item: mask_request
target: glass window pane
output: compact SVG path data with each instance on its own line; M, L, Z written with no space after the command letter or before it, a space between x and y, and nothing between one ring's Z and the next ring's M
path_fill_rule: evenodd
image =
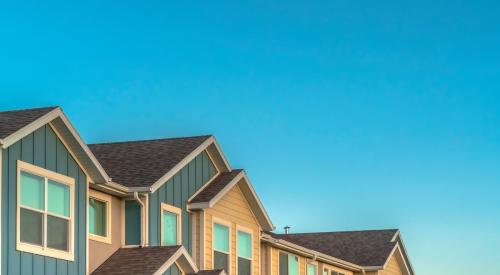
M70 189L68 185L63 184L50 180L48 182L48 212L62 216L69 217L70 207Z
M331 275L337 275L339 274L335 271L331 271Z
M228 272L228 254L222 253L223 252L214 251L214 269L222 269L226 271L226 274L230 274Z
M298 257L292 255L288 255L288 270L289 270L288 274L291 275L298 275L299 273L298 274L299 269L298 264Z
M288 255L284 253L280 253L279 256L279 275L288 275Z
M39 245L43 245L43 214L38 212L22 208L20 210L20 242L35 244Z
M69 235L69 221L65 219L60 218L48 215L47 218L47 247L60 250L68 251L69 249L68 245Z
M178 235L177 237L178 231L177 233L178 226L177 221L178 217L177 214L167 211L163 211L162 224L162 245L168 246L169 245L176 245L177 243Z
M229 253L229 227L218 224L214 224L214 243L215 241L214 247L216 250Z
M89 201L89 233L95 235L106 237L107 235L107 205L105 202L97 200L90 198Z
M45 210L45 203L44 199L45 193L44 194L45 179L41 177L24 172L21 172L21 205L41 210Z
M252 259L252 241L251 234L246 233L241 231L238 231L237 240L237 246L238 256L240 257L244 257L248 259Z
M308 264L307 269L307 275L316 275L316 266L312 264Z
M328 275L328 270L324 270L323 275Z
M242 258L238 258L238 275L251 275L251 260Z

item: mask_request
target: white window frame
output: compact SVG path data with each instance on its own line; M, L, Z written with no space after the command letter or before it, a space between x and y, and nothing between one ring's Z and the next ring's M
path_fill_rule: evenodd
M16 210L16 250L46 256L69 261L74 261L74 220L75 222L74 205L75 201L74 196L74 191L75 179L31 164L18 160L17 163L17 181ZM45 203L44 210L33 209L29 207L21 206L21 172L25 172L31 174L44 178L44 193ZM20 209L22 208L38 212L44 214L43 232L43 245L41 246L35 244L23 243L20 239ZM48 214L48 198L48 180L52 180L58 183L69 186L70 190L70 209L69 218L63 216L52 214ZM63 251L46 247L47 240L47 215L65 219L68 220L69 226L68 247L68 251Z
M278 250L278 260L277 258L278 264L277 268L278 270L278 275L280 274L280 253L287 254L289 256L293 256L297 257L298 267L298 274L301 274L300 261L301 257L299 255L282 250ZM290 274L290 272L287 273ZM288 261L288 258L287 259ZM307 272L307 269L306 270Z
M254 246L254 237L253 230L250 230L252 229L237 224L236 227L235 239L236 241L236 255L235 253L236 261L236 274L238 274L238 258L240 257L238 254L238 233L241 232L245 233L250 235L251 239L250 247L251 251L251 258L241 257L244 259L250 260L251 261L250 268L250 274L253 274L253 264L254 250L253 252Z
M309 261L306 264L306 275L308 275L308 269L309 265L315 266L315 269L316 271L314 275L318 275L319 269L319 264L318 266L317 262Z
M87 209L88 212L90 211L90 199L92 199L105 203L106 207L106 236L95 235L90 233L90 227L89 230L89 239L92 240L109 244L113 243L112 242L112 198L110 195L102 193L92 189L89 189L89 196L88 203L89 207ZM86 217L90 217L89 212ZM89 221L86 222L90 225Z
M228 268L227 275L230 275L232 264L231 266L232 245L232 223L226 220L215 217L212 217L212 268L216 267L215 266L215 251L228 255ZM215 248L215 224L218 224L223 226L228 227L229 231L228 233L229 235L229 250L228 252L220 251L216 249Z
M161 203L160 222L160 246L163 246L163 231L164 233L163 226L163 212L165 211L170 212L177 215L177 245L181 245L182 243L182 209L179 208L165 203Z

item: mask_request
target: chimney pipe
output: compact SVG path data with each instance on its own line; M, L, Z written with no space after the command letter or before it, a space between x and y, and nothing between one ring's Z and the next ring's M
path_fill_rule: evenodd
M284 227L285 233L285 234L289 234L290 226L286 226Z

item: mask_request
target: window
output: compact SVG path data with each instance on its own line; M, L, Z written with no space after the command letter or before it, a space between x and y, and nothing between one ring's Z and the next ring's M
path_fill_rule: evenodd
M167 204L162 203L161 208L162 206L161 217L161 246L181 245L181 209Z
M17 233L16 246L18 250L41 255L67 260L74 261L73 247L74 239L73 227L74 219L74 179L18 160L17 207Z
M315 264L309 263L308 262L307 269L307 275L317 275L317 268Z
M237 230L237 250L238 260L237 264L238 270L238 275L251 275L252 255L252 235L249 231Z
M298 258L297 256L281 252L280 251L279 260L279 275L298 275L299 273L299 269Z
M107 243L111 243L111 196L93 190L89 190L89 207L88 212L89 222L89 238L93 240Z
M227 275L229 271L230 239L230 228L228 225L224 225L219 223L214 223L213 230L213 245L214 269L224 269Z

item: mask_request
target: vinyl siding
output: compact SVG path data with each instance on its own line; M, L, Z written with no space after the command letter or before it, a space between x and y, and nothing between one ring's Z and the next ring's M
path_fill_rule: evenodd
M195 192L216 175L217 171L205 150L189 163L158 189L150 195L149 206L149 244L152 246L160 245L161 221L161 203L165 203L182 209L182 243L190 254L192 251L193 237L192 231L193 227L192 222L192 213L187 212L187 201Z
M236 253L236 237L237 225L243 227L252 231L253 235L252 251L253 255L252 264L252 274L259 274L260 270L260 227L249 206L240 188L236 185L222 198L211 208L205 210L205 268L209 269L213 268L212 234L213 223L216 218L231 223L230 242L231 240L230 249L230 275L236 275L236 264L237 260Z
M381 275L402 275L403 273L401 269L395 256L392 256L387 265L385 269L379 272L380 274Z
M125 245L140 245L141 239L141 220L140 218L141 214L141 210L140 206L138 202L134 200L125 200L124 204L125 210Z
M47 124L16 143L2 151L2 219L2 274L19 275L39 274L44 275L61 275L86 274L86 215L87 193L87 178L83 171L72 157L62 142ZM71 177L75 179L75 213L74 242L75 261L61 260L19 251L16 250L16 212L17 160L21 160L52 171Z
M174 264L166 270L163 274L164 275L181 275L182 273L177 265L178 264Z

